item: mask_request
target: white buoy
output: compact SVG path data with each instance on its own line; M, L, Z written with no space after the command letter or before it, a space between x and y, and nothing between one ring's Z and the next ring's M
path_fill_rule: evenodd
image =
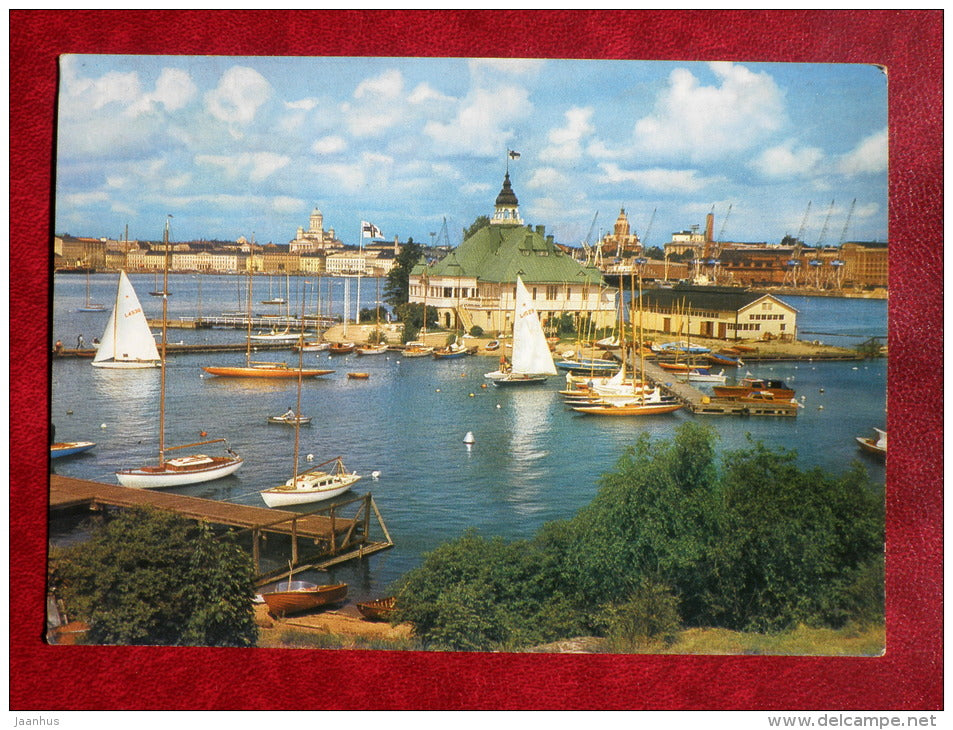
M376 470L372 471L371 475L373 480L378 480L380 476L380 471Z
M472 432L468 431L465 436L463 440L464 443L469 445L475 443L475 438Z
M101 429L105 429L107 428L107 424L106 423L102 423L100 427Z
M309 462L313 461L314 457L314 455L309 453L306 458L308 462Z

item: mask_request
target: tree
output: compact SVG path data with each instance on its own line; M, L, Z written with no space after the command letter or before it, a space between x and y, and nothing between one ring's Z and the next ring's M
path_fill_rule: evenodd
M465 241L482 228L490 225L491 220L487 215L482 215L477 217L473 223L467 228L463 229L463 240Z
M88 541L51 553L51 582L71 612L90 626L89 639L98 644L158 645L254 646L258 636L253 614L254 572L249 556L228 538L216 538L208 525L199 525L172 514L152 509L130 509L110 518L95 530Z
M409 301L409 280L412 269L419 263L423 255L423 247L409 238L395 258L395 264L388 273L384 291L384 301L396 307Z

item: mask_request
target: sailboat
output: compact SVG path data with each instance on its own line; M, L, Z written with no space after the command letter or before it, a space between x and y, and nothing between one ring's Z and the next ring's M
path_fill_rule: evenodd
M160 369L159 434L158 464L116 471L117 480L124 486L147 489L193 484L225 477L237 471L243 465L243 459L227 447L227 441L223 438L165 448L166 339L167 298L163 297ZM201 453L167 459L165 452L218 443L226 444L226 456L209 456ZM166 252L163 291L168 287L168 262L169 256L167 247ZM166 238L168 235L168 219L166 225Z
M203 366L202 370L212 375L224 377L245 377L283 379L302 377L317 377L330 374L335 370L319 369L304 369L299 360L299 367L290 367L286 362L260 361L252 361L251 356L251 347L252 337L251 332L252 314L251 310L252 292L251 272L249 272L247 301L248 305L247 317L246 350L245 365L229 366ZM302 343L299 337L299 348Z
M120 369L147 368L160 366L160 358L153 335L134 289L125 271L121 271L114 305L92 363L93 367Z
M85 291L85 304L77 309L81 312L106 312L106 307L102 304L92 302L90 296L90 269L93 268L89 265L88 254L85 263L86 274Z
M498 386L542 383L550 376L557 372L537 313L522 279L518 275L516 285L516 296L513 331L512 367L504 366L499 370L484 375Z
M329 499L344 493L362 477L356 473L347 471L340 456L325 462L299 474L298 469L300 434L300 421L294 421L295 433L292 472L292 477L282 484L262 491L261 496L268 507L281 507L292 505L305 504ZM294 414L297 418L301 418L301 399L302 377L299 375L297 383L297 402ZM299 373L302 368L303 351L299 348ZM331 468L325 470L321 468L333 463Z

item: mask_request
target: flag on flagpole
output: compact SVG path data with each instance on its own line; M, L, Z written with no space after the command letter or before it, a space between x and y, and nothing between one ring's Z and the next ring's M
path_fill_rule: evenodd
M375 238L383 238L382 230L373 224L362 220L362 237Z
M520 153L516 151L512 150L509 150L508 154L510 159L519 159L520 157Z

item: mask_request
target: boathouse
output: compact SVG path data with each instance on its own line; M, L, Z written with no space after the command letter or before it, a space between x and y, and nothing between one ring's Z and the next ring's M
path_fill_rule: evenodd
M736 287L697 286L680 285L675 287L646 290L642 295L642 325L646 331L682 338L694 336L721 339L797 339L797 310L774 295L757 293Z
M441 260L431 265L419 264L412 270L409 281L409 301L436 307L441 326L469 331L475 326L490 334L511 332L517 277L521 277L529 292L545 329L566 314L572 315L577 323L584 317L596 328L611 326L615 323L617 289L608 285L597 268L581 264L555 244L553 235L546 235L544 225L527 226L520 215L517 199L507 170L490 222L475 232Z

